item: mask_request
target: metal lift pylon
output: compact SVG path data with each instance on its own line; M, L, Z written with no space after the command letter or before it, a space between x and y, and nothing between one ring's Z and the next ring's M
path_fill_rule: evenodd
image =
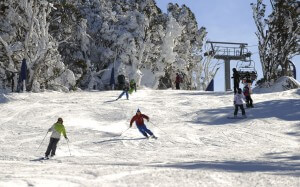
M248 49L246 48L248 45L247 43L243 43L223 42L207 41L206 43L211 45L211 50L205 53L204 52L204 56L213 56L213 58L218 59L224 60L225 68L225 91L231 91L231 81L230 74L231 70L230 65L230 61L233 60L247 61L248 60L246 59L251 57L251 52L248 52Z

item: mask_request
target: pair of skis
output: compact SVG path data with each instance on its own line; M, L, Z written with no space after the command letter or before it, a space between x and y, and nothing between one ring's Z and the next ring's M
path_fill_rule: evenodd
M54 158L52 157L41 157L37 158L29 161L39 161L50 160Z
M248 117L244 116L228 116L227 119L246 119Z

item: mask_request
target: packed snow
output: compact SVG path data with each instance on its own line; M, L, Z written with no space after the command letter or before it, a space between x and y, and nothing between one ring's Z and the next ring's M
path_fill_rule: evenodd
M1 132L0 141L0 187L15 186L126 186L234 186L281 186L296 187L300 185L300 88L282 92L259 94L253 94L254 108L246 109L247 119L226 119L233 114L233 92L214 92L171 90L152 90L144 89L132 94L128 100L124 98L114 101L121 92L117 91L72 92L68 93L57 92L0 94L0 128ZM38 148L50 127L54 124L59 116L63 118L69 140L69 148L66 140L62 137L59 143L55 157L48 160L39 160L45 153L49 138L48 133L39 150ZM135 126L128 130L130 120L138 108L145 114L150 117L150 122L146 122L147 127L154 132L158 139L144 139Z
M292 89L296 89L300 88L300 84L297 80L292 77L282 76L284 77L281 77L276 81L272 83L268 82L269 83L264 83L261 87L257 87L253 89L254 92L259 93L269 93L280 92Z

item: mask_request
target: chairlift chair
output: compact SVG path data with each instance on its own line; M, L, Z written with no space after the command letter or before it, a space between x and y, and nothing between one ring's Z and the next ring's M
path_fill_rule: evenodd
M251 66L251 59L249 65L245 66L239 66L237 69L238 73L239 71L240 78L244 84L245 82L246 84L247 80L251 80L251 82L252 82L257 79L257 72L255 68L255 66Z

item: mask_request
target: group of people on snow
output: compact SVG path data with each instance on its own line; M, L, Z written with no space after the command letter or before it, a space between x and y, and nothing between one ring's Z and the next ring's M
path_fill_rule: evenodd
M133 79L129 82L131 83L125 83L123 86L122 90L123 90L122 92L116 100L120 99L124 94L126 95L126 99L129 100L129 94L132 94L134 90L135 92L137 91L136 84L135 80Z
M238 109L239 108L241 109L243 118L244 117L246 117L245 108L244 110L243 101L247 102L246 103L246 107L249 108L253 108L253 101L251 95L252 91L251 90L252 81L248 78L247 77L244 83L244 87L243 90L239 87L240 81L240 77L239 72L235 69L237 68L233 68L233 74L234 90L234 104L235 108L234 113L234 117L237 117Z
M246 80L243 90L239 87L240 81L240 76L236 68L233 68L233 72L234 90L234 107L235 105L234 113L234 117L236 117L238 112L238 108L240 108L242 112L242 116L246 118L245 108L244 110L243 101L246 101L246 106L253 108L253 102L251 96L251 88L252 80ZM47 131L52 133L50 139L49 144L45 153L45 158L49 158L49 154L51 157L55 155L57 144L59 141L62 133L65 138L68 141L65 128L63 124L63 118L58 118L57 122ZM152 131L147 128L144 122L144 118L149 122L150 118L146 115L141 113L142 112L138 109L135 115L131 118L129 126L130 129L133 123L135 122L138 129L141 134L146 138L152 138L156 139L157 138ZM133 79L128 83L123 84L123 91L116 100L120 99L124 94L125 94L128 101L130 94L137 89L136 83ZM175 81L176 85L176 89L180 89L180 84L182 80L181 76L176 72L176 79Z
M65 128L63 124L63 120L62 118L58 118L57 122L53 124L51 128L48 129L48 132L52 132L49 143L47 149L45 153L45 159L49 159L49 156L53 157L54 156L55 156L57 145L61 137L61 133L68 142L68 139ZM131 119L129 127L130 129L135 121L136 126L141 134L146 138L148 139L150 138L157 139L157 138L153 133L152 131L147 128L144 122L144 118L145 119L149 122L150 118L146 115L141 113L142 112L138 109L136 113Z

